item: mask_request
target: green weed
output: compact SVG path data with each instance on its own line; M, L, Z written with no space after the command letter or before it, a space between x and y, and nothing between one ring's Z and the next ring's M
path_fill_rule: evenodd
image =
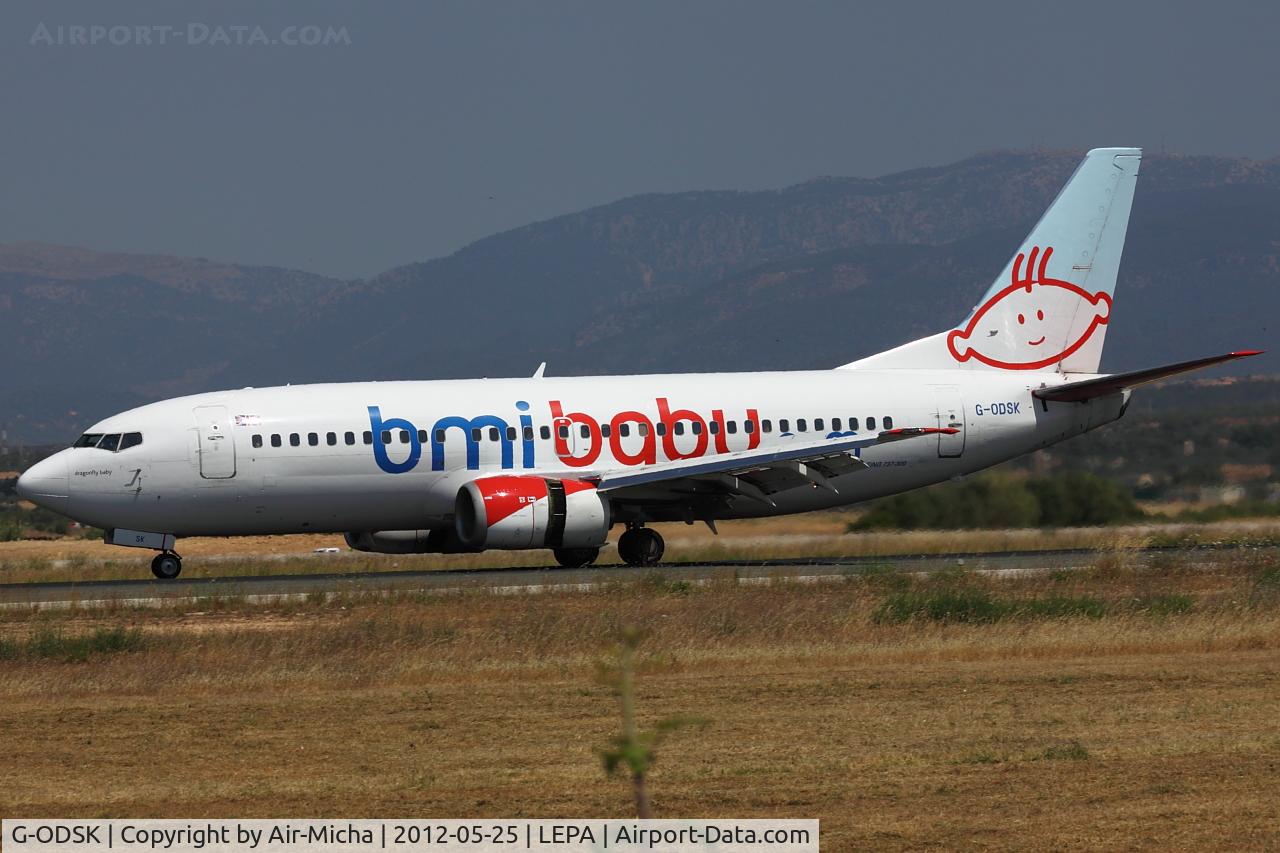
M87 634L67 634L58 630L43 627L24 641L8 640L0 641L0 659L12 659L25 658L58 660L66 662L83 662L93 656L134 651L144 647L144 640L141 630L115 626L114 628L98 628Z

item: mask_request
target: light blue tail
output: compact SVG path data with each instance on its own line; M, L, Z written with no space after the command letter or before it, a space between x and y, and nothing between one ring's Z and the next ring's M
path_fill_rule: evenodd
M847 365L852 368L1051 370L1067 373L1096 373L1099 367L1141 158L1140 148L1104 148L1091 150L968 318L956 328Z

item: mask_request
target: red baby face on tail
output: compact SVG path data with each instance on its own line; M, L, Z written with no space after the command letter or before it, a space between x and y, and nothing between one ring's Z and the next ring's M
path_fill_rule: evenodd
M1100 326L1108 322L1112 299L1106 292L1090 293L1070 282L1046 277L1045 270L1053 249L1047 246L1041 255L1037 246L1031 250L1029 258L1019 253L1014 263L1011 283L978 308L963 329L954 330L947 335L947 347L958 362L965 362L972 358L994 367L1025 370L1045 368L1062 360L1083 346ZM1070 331L1073 327L1084 331L1075 335ZM1024 259L1026 275L1022 276Z

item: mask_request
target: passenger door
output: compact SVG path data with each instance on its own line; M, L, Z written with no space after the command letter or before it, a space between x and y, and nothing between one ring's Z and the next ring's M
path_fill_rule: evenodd
M194 409L197 427L199 464L201 476L207 479L226 479L234 477L236 472L235 448L231 431L228 411L225 406L202 406Z

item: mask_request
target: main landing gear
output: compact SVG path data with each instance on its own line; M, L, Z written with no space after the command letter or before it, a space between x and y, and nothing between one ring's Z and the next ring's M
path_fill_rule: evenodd
M648 528L636 526L628 529L620 536L617 546L619 557L630 566L649 566L656 565L661 561L665 548L664 540L658 532Z
M180 556L173 552L166 551L157 555L152 561L151 568L153 575L157 578L163 580L171 580L177 578L181 571L182 563Z

